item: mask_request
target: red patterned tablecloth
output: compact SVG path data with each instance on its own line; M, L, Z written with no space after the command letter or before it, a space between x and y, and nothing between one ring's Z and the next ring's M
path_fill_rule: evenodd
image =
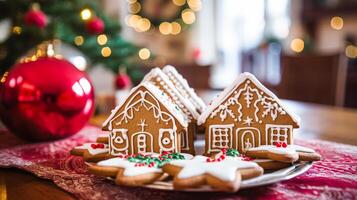
M81 157L72 156L67 152L73 147L86 142L92 142L101 132L99 128L88 126L74 136L66 139L47 143L26 144L6 131L0 131L0 167L14 167L28 171L42 178L51 180L59 187L71 193L75 196L81 199L100 199L102 200L111 199L191 199L196 198L203 199L244 199L248 198L267 199L357 199L357 147L318 140L295 140L297 144L313 148L323 156L323 160L319 162L315 162L310 170L304 174L290 180L262 187L242 190L235 194L215 193L204 193L172 192L140 188L121 187L108 180L88 174L86 167Z

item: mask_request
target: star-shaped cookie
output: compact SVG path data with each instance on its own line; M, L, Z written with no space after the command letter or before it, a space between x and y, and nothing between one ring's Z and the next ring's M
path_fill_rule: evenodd
M193 157L189 154L171 153L160 154L136 155L124 155L106 160L101 161L96 164L89 167L89 172L96 175L115 178L115 183L119 185L132 186L137 186L149 184L155 181L160 179L164 174L161 168L164 163L171 160L182 159L189 159Z
M184 189L198 187L204 185L209 185L215 189L221 191L234 192L238 190L242 179L252 178L263 174L263 169L253 162L244 161L237 157L233 157L222 154L218 154L214 159L204 156L199 155L190 160L175 160L169 162L163 166L163 171L173 176L174 176L173 185L175 189Z
M270 159L276 161L287 163L292 163L298 161L317 161L321 159L321 156L312 149L305 147L297 145L288 145L284 143L277 143L274 145L262 145L258 147L250 148L246 150L245 155L255 158Z

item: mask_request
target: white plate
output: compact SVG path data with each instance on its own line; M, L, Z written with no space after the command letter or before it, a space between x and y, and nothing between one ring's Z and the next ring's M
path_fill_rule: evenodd
M270 184L279 182L281 181L290 179L300 175L307 171L312 165L312 162L300 162L302 163L297 163L289 167L269 173L266 173L261 176L254 178L246 180L243 180L241 184L240 189L256 187ZM152 184L146 185L142 187L144 187L153 189L164 190L175 190L172 185L172 181L157 181ZM197 192L215 192L215 190L208 186L201 186L203 187L182 190L182 191Z

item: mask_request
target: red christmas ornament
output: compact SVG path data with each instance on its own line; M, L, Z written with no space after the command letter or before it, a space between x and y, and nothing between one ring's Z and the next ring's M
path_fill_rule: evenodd
M130 77L125 73L119 73L116 78L115 81L115 85L116 89L120 89L118 90L129 88L133 85L132 84Z
M40 141L45 140L57 139L72 135L79 131L87 122L93 113L94 107L94 94L92 85L86 74L67 61L54 58L55 57L43 57L33 61L16 64L8 74L5 81L0 86L0 116L5 125L13 132L19 136L27 139Z
M47 18L46 14L41 11L42 10L37 10L31 9L25 14L24 18L25 24L29 25L30 26L35 26L42 29L45 27L46 27L48 21Z
M100 34L104 32L104 22L99 18L95 17L91 19L87 22L86 27L88 32L92 34Z

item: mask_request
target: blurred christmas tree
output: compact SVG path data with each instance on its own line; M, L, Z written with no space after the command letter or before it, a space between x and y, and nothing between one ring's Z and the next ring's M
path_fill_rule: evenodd
M15 63L18 58L37 45L46 40L58 39L77 48L89 58L92 64L101 63L114 72L118 72L118 66L128 68L136 62L138 49L132 44L122 39L119 34L120 30L120 26L118 22L107 17L99 6L96 1L90 0L40 0L36 1L28 0L6 0L0 2L0 20L10 20L11 24L8 37L0 43L0 73L2 74Z

